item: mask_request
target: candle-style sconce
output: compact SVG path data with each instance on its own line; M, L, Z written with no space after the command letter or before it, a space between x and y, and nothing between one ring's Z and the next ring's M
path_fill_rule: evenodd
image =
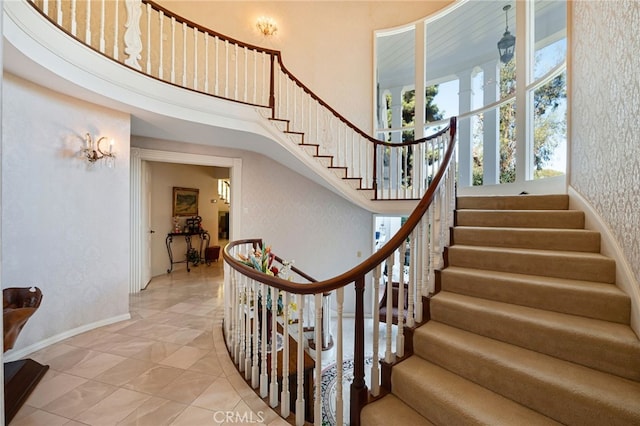
M100 144L108 137L101 137L94 143L90 133L86 133L85 138L85 146L82 152L91 165L101 159L105 159L105 166L112 168L115 164L115 154L113 151L114 145L114 141L112 138L109 143L108 151L103 151Z

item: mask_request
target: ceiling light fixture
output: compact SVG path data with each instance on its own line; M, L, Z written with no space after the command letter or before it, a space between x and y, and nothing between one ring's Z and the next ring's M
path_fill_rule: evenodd
M498 49L500 57L500 61L505 64L509 62L513 58L515 46L515 37L509 32L508 25L508 12L512 5L507 5L502 8L505 13L505 19L506 27L503 36L497 44Z

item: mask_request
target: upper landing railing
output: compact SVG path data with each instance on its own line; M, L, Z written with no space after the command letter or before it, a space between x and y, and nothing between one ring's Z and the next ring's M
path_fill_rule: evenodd
M416 141L396 144L378 140L365 133L316 95L284 66L280 52L245 43L223 35L183 18L149 0L27 0L49 20L71 36L103 55L150 77L185 89L236 102L270 109L269 119L287 136L286 140L304 149L310 156L332 171L348 185L360 190L373 190L370 199L421 199L439 166L450 133L447 127L435 135Z

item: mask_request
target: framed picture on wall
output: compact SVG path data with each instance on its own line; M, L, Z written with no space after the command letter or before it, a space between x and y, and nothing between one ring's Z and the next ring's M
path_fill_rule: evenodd
M199 189L189 188L173 187L173 210L172 215L173 217L180 216L197 216L198 214Z

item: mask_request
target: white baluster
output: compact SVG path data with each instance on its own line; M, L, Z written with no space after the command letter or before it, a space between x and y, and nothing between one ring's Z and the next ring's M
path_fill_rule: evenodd
M242 277L239 273L234 283L234 311L233 336L232 357L235 363L237 364L239 352L239 346L240 340L239 336L240 332L239 319L241 313L239 308L240 304L240 293L239 288Z
M246 316L244 308L248 297L246 289L247 277L243 275L241 278L238 290L239 291L238 312L238 327L239 331L238 342L238 354L236 362L241 373L245 371L245 364L246 320Z
M317 293L314 295L315 309L315 319L314 330L315 334L314 338L315 342L315 378L321 378L322 374L322 353L323 341L322 334L324 331L322 326L323 322L323 293ZM322 401L321 386L315 386L314 407L314 425L322 425ZM325 314L329 315L329 311Z
M277 327L278 305L278 289L272 286L271 291L271 336L271 381L269 393L269 405L274 409L278 404L278 392L277 369ZM283 364L285 361L283 358Z
M335 343L336 345L336 360L337 374L336 381L337 385L336 394L336 425L344 425L343 388L343 323L344 287L341 287L336 290L337 310L337 339Z
M268 104L269 100L269 92L267 83L268 79L267 54L263 52L261 55L263 63L262 66L262 91L261 89L262 97L261 104Z
M381 272L381 265L377 265L374 270L373 279L373 291L374 289L373 300L372 318L373 324L373 360L371 368L371 392L374 397L379 395L380 390L379 361L379 295Z
M198 31L196 27L193 27L194 43L194 73L193 86L194 90L198 90Z
M225 66L225 81L224 88L225 98L229 98L229 61L230 63L229 54L229 44L228 40L225 40L225 58L224 62Z
M49 12L49 0L43 0L43 2L42 9L44 14L48 16ZM35 1L33 0L30 1L35 4Z
M140 20L142 13L142 5L141 0L126 0L125 4L127 12L127 20L125 26L126 28L124 36L125 44L125 52L128 56L128 58L124 60L125 64L137 70L143 70L138 62L141 58L142 45L140 25Z
M238 83L239 79L238 75L239 69L238 44L234 44L234 95L233 99L235 100L239 100L238 91L239 85Z
M252 103L257 104L257 96L258 76L258 70L257 72L258 64L258 60L259 56L258 52L253 52L252 54L254 67L253 68L253 99Z
M246 298L242 307L245 324L245 343L244 341L245 355L244 364L245 380L249 380L251 377L251 363L253 354L251 353L252 347L251 343L252 341L252 318L250 314L250 306L255 303L255 295L252 290L251 280L247 278L245 284L245 290Z
M297 394L295 416L296 414L295 422L297 426L303 426L305 422L305 404L303 388L304 388L304 336L303 331L304 325L303 317L304 319L304 306L305 300L304 295L298 294L298 328L297 351Z
M159 44L159 60L158 75L160 79L163 79L163 71L164 53L163 55L164 47L164 12L160 10L159 15L159 38L158 36Z
M243 98L244 102L248 102L248 50L247 48L243 48L244 54L244 81Z
M114 4L115 4L114 35L113 55L113 59L117 61L119 60L119 38L118 40L119 32L119 5L120 1L115 1Z
M205 79L204 84L204 91L209 94L209 36L208 32L204 32L205 50L205 66L204 75Z
M72 0L71 5L71 32L74 37L77 35L77 15L76 17L77 9L77 0ZM58 3L59 5L63 2L60 0ZM48 6L46 6L46 9L48 9Z
M58 25L62 26L63 24L63 19L62 4L62 0L58 0L57 3L57 18L56 20ZM46 8L48 11L48 4Z
M386 299L386 341L385 362L390 363L394 361L394 357L392 351L392 325L393 317L392 319L393 309L393 277L394 255L393 253L387 260L387 280L385 285Z
M182 59L183 64L182 71L182 86L187 88L187 30L187 25L184 21L182 24L182 30L183 36L182 34L183 45L182 52L183 50Z
M101 5L101 9L100 30L100 38L99 49L101 53L105 53L105 4L105 0L102 0Z
M400 250L400 261L398 267L399 271L398 296L397 307L398 313L396 347L396 352L399 357L404 357L404 304L405 296L404 285L405 287L404 270L405 267L404 262L406 251L406 242L403 240Z
M147 21L147 43L146 58L147 56L146 65L146 73L150 75L151 73L151 17L152 11L151 4L147 2L147 17L146 15Z
M91 47L91 1L87 1L86 4L86 16L85 23L86 21L85 36L85 43Z
M284 309L283 339L282 370L282 390L280 399L281 401L281 416L286 419L290 414L290 400L289 379L288 381L289 373L289 330L290 314L289 310L290 302L290 296L289 292L285 292L283 297Z
M418 229L420 225L420 223L412 232L410 236L409 249L409 272L408 295L407 325L407 326L412 328L415 324L414 312L415 294L415 271L416 267L415 263L416 255L416 239L418 235Z
M175 30L176 22L175 17L171 17L171 83L175 83Z
M261 283L261 295L262 301L261 305L262 309L261 316L261 332L260 336L261 340L261 344L260 387L260 397L265 398L268 394L268 385L267 362L267 295L268 287L263 283Z
M251 387L254 389L258 388L259 384L259 357L258 342L259 330L258 326L259 322L258 313L258 305L259 301L258 296L258 284L254 279L252 285L254 296L254 302L252 307L253 329L253 336L252 362Z
M219 90L219 39L216 35L214 39L215 41L215 75L214 94L218 96Z

